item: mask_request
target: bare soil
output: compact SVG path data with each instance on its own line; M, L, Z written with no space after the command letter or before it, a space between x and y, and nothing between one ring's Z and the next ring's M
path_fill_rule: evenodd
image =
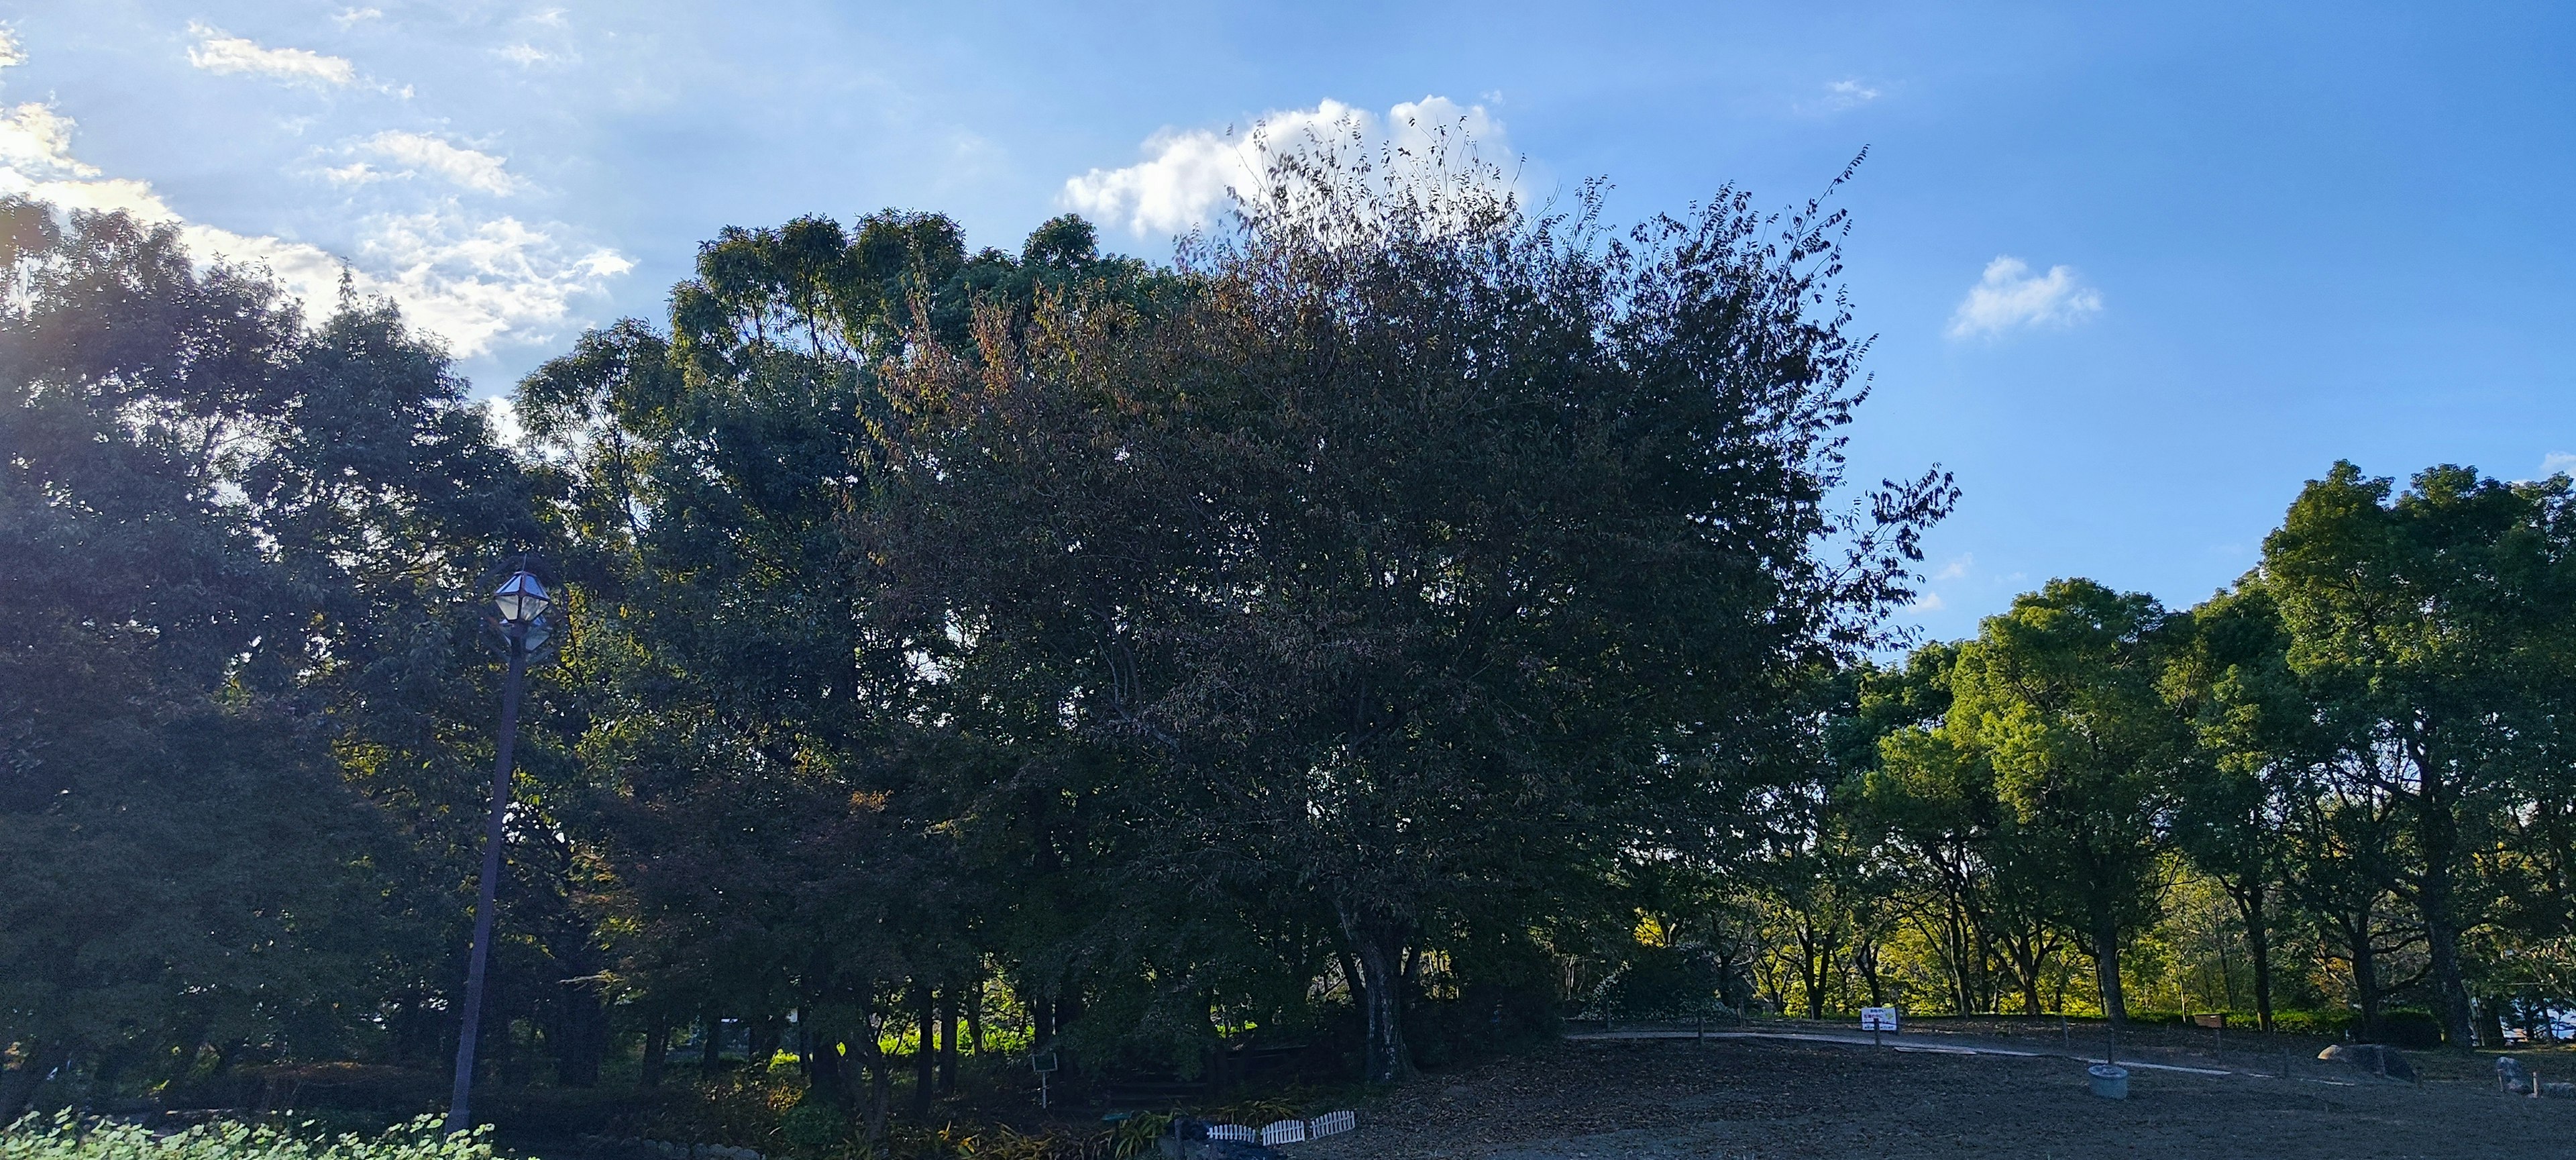
M2413 1053L2426 1079L2411 1085L2313 1061L2313 1049L2279 1076L2293 1043L2256 1043L2203 1058L2188 1035L2169 1046L2134 1045L2132 1058L2160 1058L2187 1066L2225 1065L2227 1076L2133 1068L2126 1102L2089 1095L2084 1061L2063 1058L1940 1054L1851 1045L1756 1039L1570 1041L1409 1084L1364 1110L1357 1132L1288 1149L1304 1160L1664 1158L2023 1157L2334 1157L2576 1157L2576 1100L2511 1098L2494 1088L2491 1058L2463 1053ZM2044 1035L2005 1037L1995 1029L1960 1027L1901 1041L2040 1049Z

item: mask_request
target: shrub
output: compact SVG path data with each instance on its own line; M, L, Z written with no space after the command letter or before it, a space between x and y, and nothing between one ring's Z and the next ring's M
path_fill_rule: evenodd
M2275 1012L2274 1025L2276 1032L2329 1037L2340 1037L2353 1026L2356 1018L2348 1011L2280 1010Z
M2441 1047L2443 1037L2440 1023L2431 1012L2418 1009L2398 1009L2382 1013L2380 1039L2390 1044L2405 1048L2428 1049Z
M839 1109L820 1099L808 1098L783 1114L778 1121L778 1136L789 1147L801 1153L822 1153L843 1142L850 1134L851 1124Z
M0 1133L0 1160L494 1160L487 1127L453 1135L444 1134L437 1116L423 1116L370 1137L352 1133L332 1137L309 1131L310 1124L287 1126L220 1121L196 1126L165 1136L135 1124L81 1119L66 1111L47 1119L29 1115Z
M1719 998L1724 975L1714 957L1705 948L1693 945L1678 947L1640 945L1631 949L1625 962L1595 988L1593 1005L1599 1013L1615 1018L1636 1020L1687 1018L1719 1013L1725 1009Z

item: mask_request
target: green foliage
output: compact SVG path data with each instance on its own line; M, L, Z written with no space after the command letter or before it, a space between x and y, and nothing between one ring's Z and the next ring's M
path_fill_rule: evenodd
M285 1125L216 1121L165 1134L139 1125L84 1119L65 1111L49 1118L30 1116L0 1131L0 1160L494 1160L489 1128L451 1135L443 1132L438 1117L426 1115L373 1136L352 1133L333 1136L315 1134L310 1123Z
M778 1139L799 1154L817 1154L825 1152L845 1142L849 1137L851 1125L847 1115L826 1101L808 1098L787 1111L778 1118Z

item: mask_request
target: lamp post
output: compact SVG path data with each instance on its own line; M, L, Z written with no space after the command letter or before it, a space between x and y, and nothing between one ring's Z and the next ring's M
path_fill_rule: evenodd
M505 813L510 799L514 742L523 676L528 657L545 642L551 627L541 618L552 602L540 580L524 570L515 572L494 594L508 653L483 861L450 1104L444 1127L451 1135L471 1128L469 1101L501 864Z

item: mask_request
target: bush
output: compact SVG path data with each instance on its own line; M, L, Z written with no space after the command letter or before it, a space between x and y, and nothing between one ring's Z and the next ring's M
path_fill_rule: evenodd
M847 1117L826 1101L810 1097L781 1115L778 1125L778 1137L791 1148L801 1153L820 1153L835 1147L848 1137L851 1127Z
M2275 1012L2274 1023L2275 1031L2284 1033L2340 1038L2355 1024L2355 1017L2346 1011L2281 1010Z
M163 1137L140 1125L79 1118L64 1111L48 1119L29 1115L0 1133L0 1160L494 1160L487 1127L453 1135L444 1134L437 1116L423 1116L371 1137L352 1133L334 1137L296 1128L225 1121L203 1124Z
M1612 1018L1635 1020L1690 1018L1720 1013L1726 1009L1719 997L1725 978L1713 955L1700 946L1669 947L1641 945L1633 947L1624 963L1595 989L1592 1003L1597 1012Z
M2382 1013L2380 1039L2394 1046L2416 1049L2432 1049L2441 1046L2443 1039L2440 1023L2431 1012L2418 1009L2398 1009Z

